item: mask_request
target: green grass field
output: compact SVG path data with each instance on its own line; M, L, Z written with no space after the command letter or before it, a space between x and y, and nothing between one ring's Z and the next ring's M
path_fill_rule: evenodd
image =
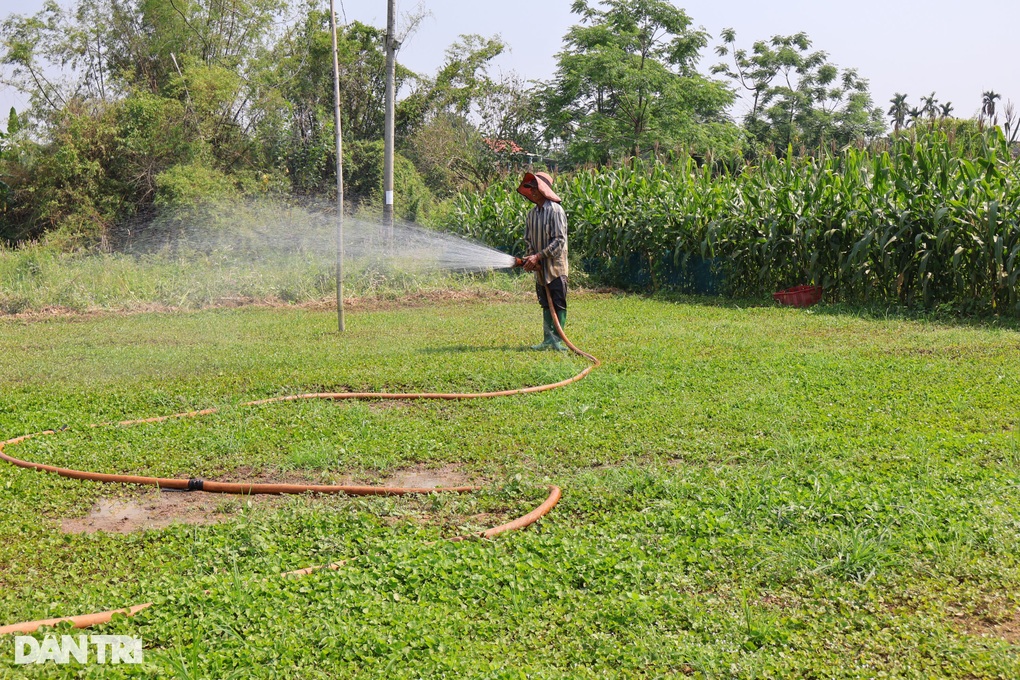
M448 302L351 312L348 333L339 337L332 312L283 307L0 320L0 438L68 425L68 430L8 448L12 456L89 470L223 479L383 482L411 474L453 475L486 487L478 494L413 498L212 498L214 524L185 524L129 533L64 533L64 522L83 519L100 500L153 498L152 490L98 485L0 465L0 624L99 611L152 600L157 606L95 631L143 637L144 666L13 666L13 639L0 639L0 677L549 678L693 676L711 678L1020 678L1020 431L1018 425L1020 338L1016 329L853 315L830 307L809 311L627 296L584 295L573 298L567 330L574 342L606 363L579 383L549 393L465 402L310 402L238 407L245 400L318 390L469 391L512 388L569 378L586 364L580 358L522 349L541 338L538 307L521 293L504 303ZM436 540L498 524L538 506L551 482L563 488L563 501L539 525L487 542L450 543ZM88 424L214 407L218 415L129 427L88 428ZM344 569L281 579L280 572L347 559Z

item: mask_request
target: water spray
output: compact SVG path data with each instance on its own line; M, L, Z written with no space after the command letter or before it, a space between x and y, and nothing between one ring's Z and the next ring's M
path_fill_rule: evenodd
M291 200L215 203L162 213L154 219L142 219L121 223L112 230L112 239L119 250L138 254L161 253L189 255L196 252L249 262L299 256L298 267L316 261L324 266L335 264L338 240L336 206L320 200ZM356 266L363 265L378 269L413 273L437 270L475 272L509 269L519 266L517 258L460 235L434 230L409 222L397 220L390 228L380 217L366 216L344 218L343 261Z

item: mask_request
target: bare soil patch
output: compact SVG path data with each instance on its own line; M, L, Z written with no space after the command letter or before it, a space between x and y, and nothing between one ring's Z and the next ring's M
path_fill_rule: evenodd
M459 465L449 464L438 468L430 468L423 466L401 469L385 477L379 482L379 486L394 486L414 488L432 488L471 485L471 480Z
M225 482L276 484L280 483L326 485L371 486L396 486L429 488L451 486L463 486L470 483L470 477L459 464L450 463L439 467L430 467L423 465L396 469L384 475L374 475L370 473L354 471L320 470L314 471L289 471L258 469L247 467L238 468L228 473L211 475L206 479Z
M65 518L60 522L63 533L94 533L98 531L126 534L138 531L163 529L174 524L207 525L229 520L243 507L277 508L287 501L285 496L259 494L239 495L160 490L148 492L134 498L104 498L98 501L85 518ZM420 466L398 470L378 480L358 480L346 475L327 479L311 480L306 476L292 473L268 473L264 471L238 470L223 480L256 483L332 484L341 485L365 485L419 488L433 488L470 485L469 477L455 464L436 468Z
M233 483L330 485L348 485L359 484L348 475L339 475L331 471L324 470L317 473L295 470L291 471L257 468L242 466L227 473L210 475L206 479L212 481Z
M234 496L162 490L131 499L115 498L104 498L97 503L86 517L62 519L61 528L64 533L94 533L98 531L123 534L154 529L162 529L178 523L193 525L206 525L228 520L246 504L262 506L277 506L282 502L278 496Z
M1012 645L1020 645L1020 617L1015 617L1001 621L995 621L984 618L964 618L959 621L960 626L966 634L984 638L995 638L1003 640Z
M968 635L989 639L992 638L1002 640L1013 645L1020 645L1020 609L1014 593L998 592L982 594L976 601L968 603L959 602L948 605L948 613L953 626Z

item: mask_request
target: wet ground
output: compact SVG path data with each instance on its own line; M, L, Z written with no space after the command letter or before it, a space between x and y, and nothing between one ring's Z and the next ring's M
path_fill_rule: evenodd
M86 517L64 519L60 522L64 533L93 533L99 531L114 533L127 533L152 529L161 529L176 523L202 525L225 521L244 507L278 508L287 500L281 496L267 495L239 495L153 490L133 498L108 497L99 500ZM348 478L332 481L298 479L291 475L275 478L264 475L237 475L220 481L249 481L263 483L284 482L288 483L343 484L423 488L430 488L467 485L472 482L456 465L449 465L438 468L421 467L402 469L376 480L360 481Z

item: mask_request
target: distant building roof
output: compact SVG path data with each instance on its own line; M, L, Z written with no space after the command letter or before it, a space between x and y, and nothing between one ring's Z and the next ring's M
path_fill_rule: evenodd
M488 138L483 138L483 142L495 153L523 154L528 155L537 155L526 151L519 145L515 142L511 140Z

